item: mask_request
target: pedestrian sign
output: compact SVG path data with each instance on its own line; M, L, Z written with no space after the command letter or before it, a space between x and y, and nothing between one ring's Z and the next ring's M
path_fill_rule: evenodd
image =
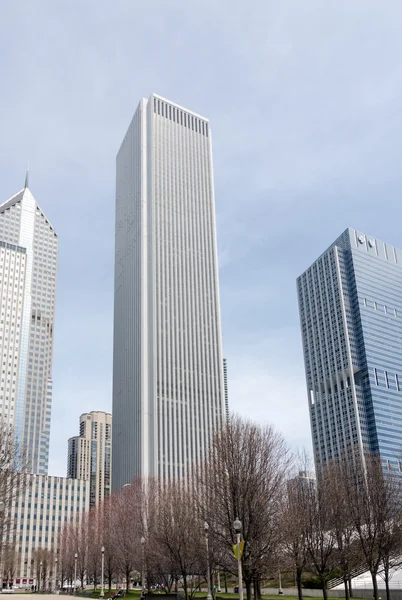
M233 544L232 546L235 558L238 560L239 560L239 550L240 552L240 561L241 559L243 554L244 546L244 541L242 541L238 544Z

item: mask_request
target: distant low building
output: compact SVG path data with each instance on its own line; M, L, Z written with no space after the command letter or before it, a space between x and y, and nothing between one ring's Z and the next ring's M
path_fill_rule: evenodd
M18 586L25 587L36 585L41 569L42 581L52 582L56 576L55 561L59 547L60 535L64 526L68 524L80 525L85 514L89 509L89 489L88 482L61 477L37 475L29 475L27 483L11 503L9 530L4 532L4 539L2 551L2 568L3 586L12 583Z
M91 507L103 501L104 497L110 495L111 475L111 451L112 429L112 415L101 411L94 411L80 415L80 435L70 438L68 442L67 477L85 480L89 482L89 501Z
M303 470L299 471L298 475L288 480L287 484L288 488L288 493L295 489L302 490L306 490L310 489L315 488L316 484L316 478L314 472Z

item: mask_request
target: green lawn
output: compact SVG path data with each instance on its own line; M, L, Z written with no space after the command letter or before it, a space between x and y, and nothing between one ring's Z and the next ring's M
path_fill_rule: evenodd
M263 600L279 599L288 600L297 600L297 596L273 594L275 595L262 595ZM234 593L221 593L216 595L217 600L238 600L239 595ZM95 591L89 590L85 593L80 592L76 595L88 598L99 598L100 588ZM141 589L130 590L128 594L126 592L124 597L137 598L141 596ZM197 592L194 598L206 599L206 592ZM110 595L107 589L105 589L105 599L108 599ZM341 600L343 599L329 597L329 600ZM160 593L160 599L163 600L164 596L164 593ZM307 595L304 595L304 598L312 598ZM361 599L353 597L353 600L359 600ZM117 591L113 589L111 595Z

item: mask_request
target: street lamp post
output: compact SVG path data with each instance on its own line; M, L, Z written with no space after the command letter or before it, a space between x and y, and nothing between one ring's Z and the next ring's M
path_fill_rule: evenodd
M1 537L3 537L3 525L4 521L3 520L5 509L5 505L4 501L0 501L0 511L1 529ZM1 582L1 589L0 587L1 591L3 587L3 582Z
M54 585L54 589L56 592L57 588L57 577L58 573L57 572L58 562L58 558L56 555L55 562L55 570Z
M211 587L211 575L210 570L209 549L209 541L208 537L209 525L205 520L204 525L205 539L206 547L207 569L207 583L208 591L207 600L212 600Z
M78 555L76 551L75 556L75 564L74 581L74 594L76 589L77 573L77 563Z
M100 597L104 598L104 556L105 550L104 546L102 546L101 551L101 588Z
M142 589L141 594L141 598L145 598L145 537L143 536L140 541L141 541L142 551L142 564L141 581Z
M237 553L238 569L238 574L239 596L239 600L243 600L243 592L242 569L242 565L240 551L241 534L242 524L238 518L234 521L233 525L236 532Z

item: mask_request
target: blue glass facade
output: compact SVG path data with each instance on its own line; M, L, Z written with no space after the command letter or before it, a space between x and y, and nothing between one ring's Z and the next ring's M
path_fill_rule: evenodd
M298 278L297 284L315 462L317 466L344 455L352 457L356 455L356 448L380 453L385 466L396 465L402 470L402 250L352 229L347 229L318 260Z

